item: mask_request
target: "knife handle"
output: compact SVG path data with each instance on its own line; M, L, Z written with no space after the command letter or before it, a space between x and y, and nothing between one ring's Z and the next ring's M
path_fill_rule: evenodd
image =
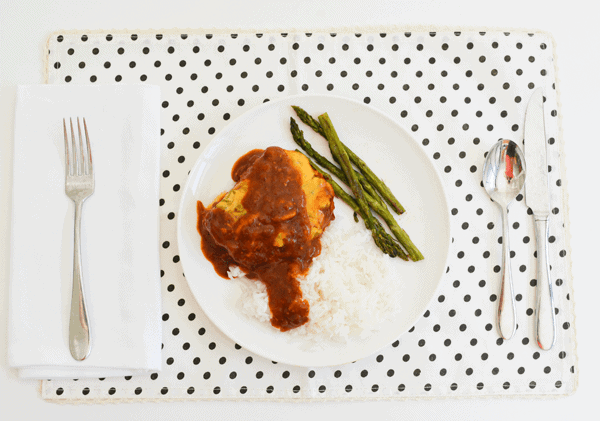
M498 308L498 325L500 333L503 339L508 340L514 335L516 328L516 307L513 288L512 273L510 261L509 229L509 225L507 208L503 206L502 210L503 232L502 242L503 246L502 265L502 274L501 289Z
M549 274L548 257L548 217L535 217L535 225L537 248L537 270L536 315L536 326L535 324L536 340L539 347L544 350L550 350L555 343L556 333L556 329L553 299L552 285Z

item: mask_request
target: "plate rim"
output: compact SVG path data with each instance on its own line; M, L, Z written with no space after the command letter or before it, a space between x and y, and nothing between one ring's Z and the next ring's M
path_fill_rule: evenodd
M184 204L186 195L190 190L190 184L198 166L216 138L239 121L243 120L248 115L262 108L271 107L279 103L292 100L296 98L326 98L344 101L360 107L364 107L390 122L394 126L403 132L419 149L428 162L441 188L443 202L447 211L445 217L447 221L447 235L445 239L448 245L443 267L447 268L452 244L452 225L450 219L450 212L448 196L441 174L430 157L422 150L420 145L402 125L382 110L354 99L338 95L326 94L295 94L261 103L247 110L232 120L218 132L214 136L207 146L197 158L187 176L178 207L176 230L176 235L183 273L186 273L185 268L186 264L181 252L183 221ZM272 360L270 356L256 350L252 345L230 337L223 328L221 323L204 310L197 298L186 275L184 275L185 280L195 301L211 323L217 327L222 334L246 349L264 358ZM349 359L333 363L297 363L280 359L276 362L299 367L331 367L354 362L358 359ZM424 307L424 311L430 307L441 287L445 272L441 273L431 296ZM397 340L409 331L410 327L398 333L395 339L364 356L359 359L365 358ZM414 326L423 316L423 310L420 315L416 316L410 325Z

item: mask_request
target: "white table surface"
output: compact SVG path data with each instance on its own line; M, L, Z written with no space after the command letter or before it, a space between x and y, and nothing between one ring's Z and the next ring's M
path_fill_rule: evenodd
M278 419L284 416L288 419L326 418L433 419L463 420L470 419L502 420L539 419L597 419L597 412L586 412L586 406L592 406L599 390L600 365L595 357L599 346L596 309L600 291L596 267L599 230L591 193L599 191L593 185L600 145L597 133L599 87L598 78L600 33L597 28L597 15L590 2L581 0L509 0L490 2L479 0L394 0L346 1L301 0L205 1L106 0L96 2L88 0L0 0L0 342L0 413L3 420L48 419L84 419L88 420L123 419L206 419ZM202 28L314 30L331 28L378 27L387 25L420 26L546 30L552 33L557 44L558 72L570 211L570 222L579 364L579 388L573 396L556 399L446 399L419 401L373 401L297 403L265 402L178 402L93 405L65 405L48 403L39 398L39 382L19 380L6 362L8 274L12 181L13 122L16 85L43 83L43 58L45 42L51 32L61 29L135 29Z

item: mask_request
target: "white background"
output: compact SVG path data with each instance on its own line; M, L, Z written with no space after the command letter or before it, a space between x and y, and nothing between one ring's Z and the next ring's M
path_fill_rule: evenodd
M596 208L598 189L595 185L600 142L598 138L599 56L600 35L594 2L579 0L507 0L490 2L481 0L372 0L368 1L350 0L255 0L251 1L217 0L157 1L143 0L0 0L0 414L3 420L26 419L67 420L145 419L256 419L342 419L347 418L484 420L557 419L597 419L597 412L586 412L586 404L593 404L600 390L599 379L597 308L600 291L597 266L599 229ZM283 403L279 402L215 402L131 403L100 405L62 405L43 402L39 393L39 382L18 380L6 361L7 307L14 104L16 85L42 83L44 46L49 33L61 29L160 29L181 28L280 29L290 32L294 29L313 30L335 28L378 27L387 25L413 26L434 26L453 29L482 28L545 30L553 34L557 47L558 71L563 132L565 142L575 300L580 379L579 389L572 397L554 399L485 399L409 401Z

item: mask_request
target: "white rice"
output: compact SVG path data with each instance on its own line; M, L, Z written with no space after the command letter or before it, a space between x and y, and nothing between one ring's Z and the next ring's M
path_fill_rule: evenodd
M393 259L383 253L374 243L370 232L366 229L362 220L356 223L348 206L336 199L335 219L326 230L321 238L322 252L313 262L306 276L300 279L303 296L310 304L309 322L282 334L301 338L305 341L317 343L324 340L344 342L351 337L368 335L398 311L398 287L399 279L395 279L392 271ZM241 311L245 314L269 325L271 317L265 285L261 282L247 279L239 268L230 268L229 277L242 282Z

